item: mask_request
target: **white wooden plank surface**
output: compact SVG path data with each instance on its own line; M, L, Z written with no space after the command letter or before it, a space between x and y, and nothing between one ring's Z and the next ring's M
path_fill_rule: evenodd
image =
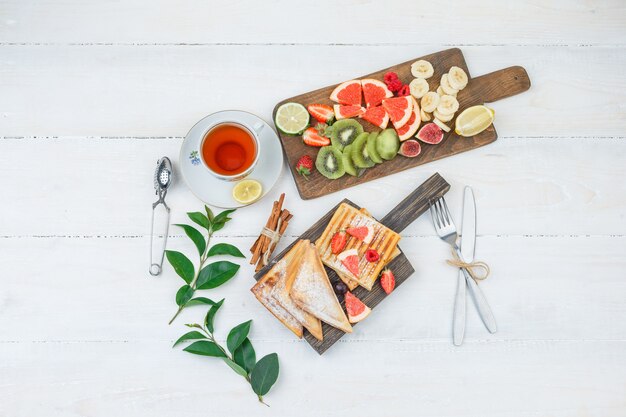
M383 2L356 0L343 1L321 0L313 2L297 2L282 0L263 2L248 0L234 2L190 0L184 2L167 0L144 1L18 0L3 0L3 21L0 27L0 39L6 42L25 43L173 43L221 43L228 44L251 43L308 43L339 44L366 43L375 45L402 44L482 44L601 45L626 43L623 25L626 18L626 8L621 0L597 1L567 0L502 2L497 0L474 2L440 2L391 0Z
M429 46L305 46L301 45L269 46L92 46L76 45L28 46L0 45L0 107L3 136L132 136L183 137L197 120L215 111L232 108L250 111L270 121L274 105L284 98L325 86L446 48L445 44ZM606 137L623 136L625 129L626 75L617 69L626 65L626 55L621 47L550 47L481 46L462 48L471 74L476 76L514 65L522 65L528 70L533 86L530 92L492 104L496 112L496 127L500 134L508 136L601 136Z
M625 94L626 6L622 1L529 1L433 2L393 0L385 3L368 1L272 2L139 1L109 2L71 0L0 0L0 264L0 416L219 415L392 415L533 417L540 416L622 416L626 415L626 283L624 279L626 242ZM267 398L273 408L260 407L244 383L220 363L169 349L185 322L201 319L203 307L190 308L172 327L165 324L174 309L173 295L180 282L171 270L155 280L146 273L152 171L156 158L166 154L176 159L181 140L191 125L208 113L230 107L251 111L269 120L275 101L450 46L461 46L473 76L515 64L525 66L534 86L522 95L493 104L500 139L493 145L313 201L300 201L287 171L267 199L241 211L219 237L247 249L279 191L288 192L287 206L297 213L281 248L341 198L348 197L381 217L431 173L439 170L453 185L448 200L458 219L463 184L474 185L479 213L477 257L489 261L495 274L482 285L498 319L499 333L488 335L470 306L466 345L456 349L449 343L455 274L444 262L448 249L434 235L428 217L420 218L405 231L402 244L417 272L348 337L321 357L275 322L249 293L252 271L246 264L235 280L205 295L227 298L218 323L222 330L253 317L252 338L259 353L279 352L282 377ZM175 222L185 220L184 211L197 210L200 204L179 181L168 196ZM193 253L189 243L172 229L171 247Z

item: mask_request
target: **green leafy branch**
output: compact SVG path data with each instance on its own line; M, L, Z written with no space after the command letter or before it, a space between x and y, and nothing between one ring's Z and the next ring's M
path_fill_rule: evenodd
M178 309L168 324L171 324L186 306L202 304L214 305L212 301L204 297L194 297L196 290L203 290L216 288L231 279L239 271L240 265L227 261L217 261L204 265L212 256L227 255L242 258L246 258L237 247L226 243L220 243L210 246L210 242L214 232L221 230L230 219L229 215L236 210L226 210L214 216L209 207L205 206L205 213L197 212L186 213L192 221L206 230L206 236L194 227L186 224L177 224L193 242L198 250L199 258L199 264L197 270L187 256L180 252L170 250L166 250L166 257L178 275L184 280L185 284L177 291L175 299Z
M268 405L263 401L263 396L268 393L278 377L279 371L278 357L276 353L271 353L256 361L256 354L251 342L248 337L252 320L247 321L236 326L230 330L226 340L227 350L218 343L214 336L214 319L217 312L223 303L224 299L216 303L207 299L212 304L205 317L204 325L196 324L186 324L186 326L196 329L183 335L174 343L173 347L181 343L196 340L183 350L193 354L220 358L233 370L248 382L262 404Z

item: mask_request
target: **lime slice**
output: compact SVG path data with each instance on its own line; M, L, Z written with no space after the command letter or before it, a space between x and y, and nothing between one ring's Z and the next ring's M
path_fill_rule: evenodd
M261 196L262 192L262 185L258 181L249 179L238 182L234 187L232 191L232 195L234 199L238 202L242 204L248 204L253 202Z
M468 137L474 136L488 128L493 122L495 114L494 110L482 105L478 105L466 109L456 118L455 133L461 136Z
M289 102L280 106L276 111L275 122L277 128L282 132L289 135L299 135L309 126L309 114L306 108L299 103Z

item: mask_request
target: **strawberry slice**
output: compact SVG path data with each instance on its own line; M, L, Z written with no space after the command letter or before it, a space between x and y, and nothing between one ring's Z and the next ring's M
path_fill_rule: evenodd
M317 129L313 127L308 127L310 128L306 129L302 137L304 143L310 146L319 147L325 146L330 144L330 139L320 134Z
M356 277L359 277L359 260L358 253L356 249L348 249L338 255L338 258L345 268L350 272Z
M369 244L372 240L374 233L372 226L369 225L365 226L352 227L345 230L350 235L364 242Z
M310 113L312 117L321 123L330 124L333 120L335 116L333 108L331 106L322 104L312 104L307 107L308 112Z
M344 299L346 310L348 314L348 319L350 323L356 323L362 320L368 316L372 310L367 306L358 298L349 291L347 291Z
M343 231L336 232L333 236L331 240L331 251L333 254L337 254L341 252L345 247L347 242L347 236L346 232L342 230Z

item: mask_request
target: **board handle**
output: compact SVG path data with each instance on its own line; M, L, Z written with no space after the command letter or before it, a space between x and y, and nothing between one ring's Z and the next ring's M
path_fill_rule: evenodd
M520 66L513 66L477 77L472 79L468 86L471 88L471 94L480 97L482 102L487 103L493 102L519 94L526 91L530 88L531 84L529 77L525 69Z
M450 185L439 173L435 173L412 192L385 216L379 222L396 232L399 233L415 220L429 208L429 201L436 199L442 196L450 189Z

